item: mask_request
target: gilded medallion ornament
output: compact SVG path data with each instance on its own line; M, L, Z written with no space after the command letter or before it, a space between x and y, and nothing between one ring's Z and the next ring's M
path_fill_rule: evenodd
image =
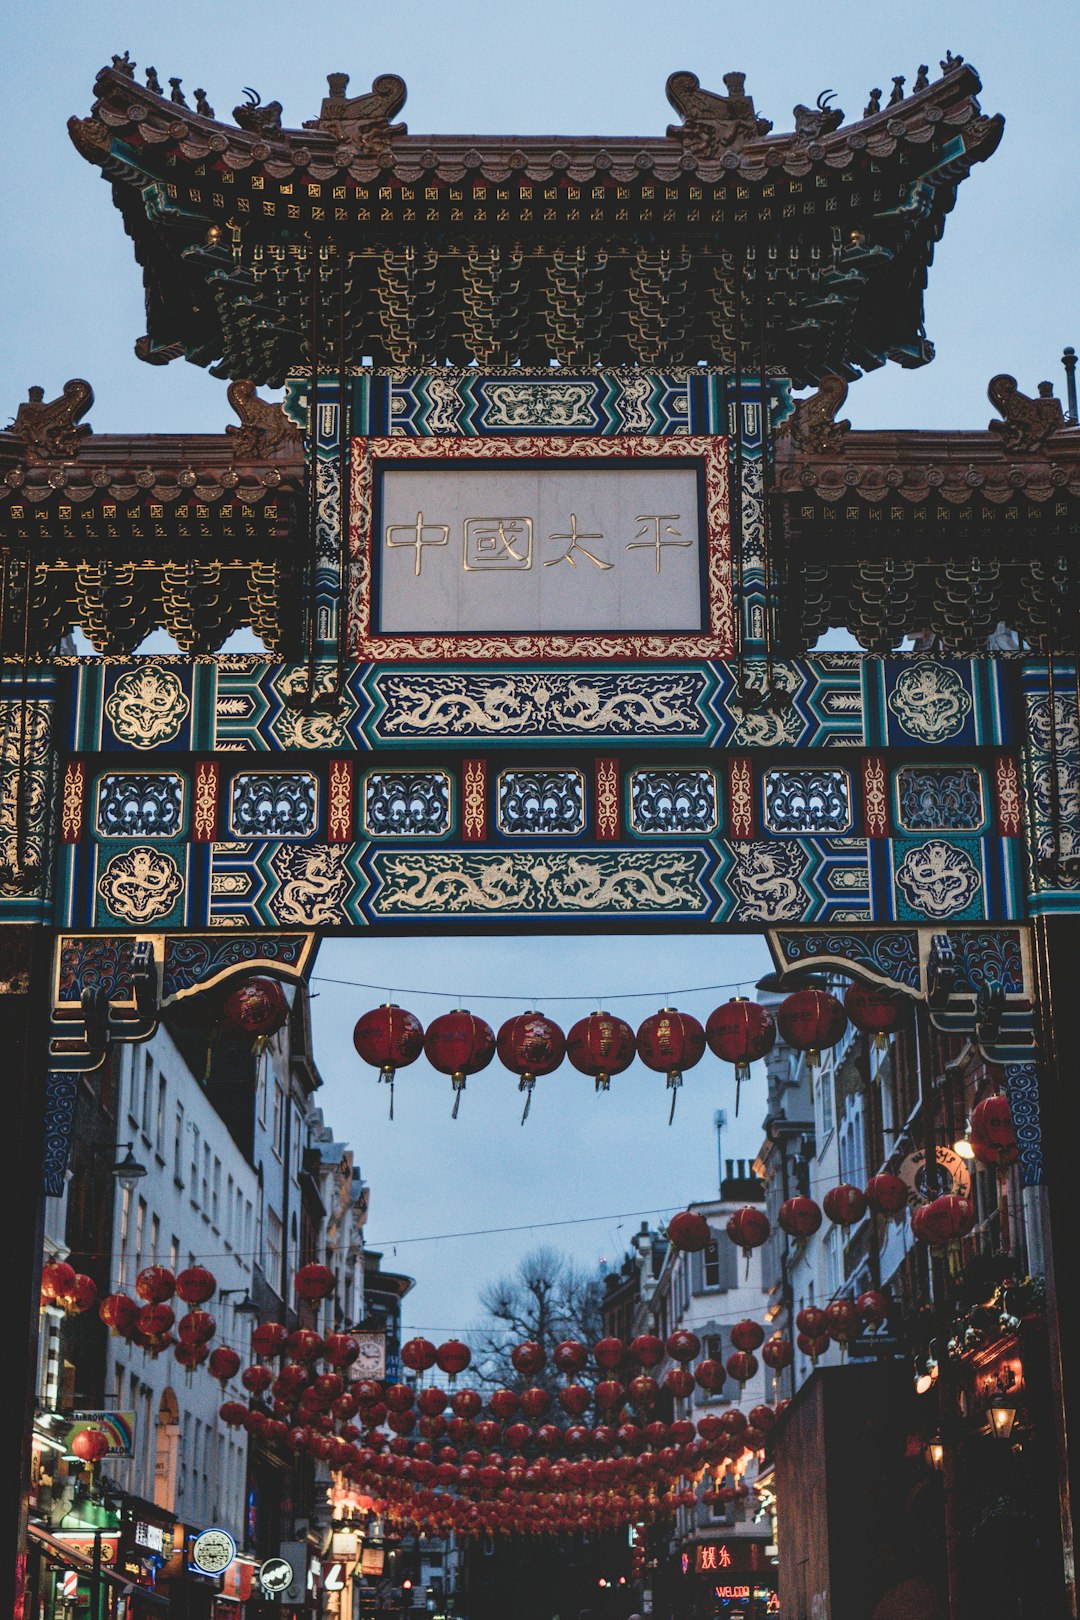
M729 885L737 904L735 915L741 919L768 921L790 920L802 916L808 903L802 880L809 859L799 844L755 841L731 844L732 865L728 878Z
M972 700L957 672L947 666L930 661L919 660L902 671L888 699L888 705L904 732L921 742L940 743L952 738L962 730L972 707Z
M190 704L178 677L171 671L155 666L130 670L119 677L105 705L105 711L117 739L121 742L138 749L150 749L171 742L178 736L190 710Z
M169 915L185 884L176 861L169 854L151 847L140 846L111 857L98 882L98 892L109 912L122 921L132 924L149 924Z
M966 850L940 839L933 839L908 851L896 871L896 882L912 909L935 919L953 916L967 907L981 886L981 877Z

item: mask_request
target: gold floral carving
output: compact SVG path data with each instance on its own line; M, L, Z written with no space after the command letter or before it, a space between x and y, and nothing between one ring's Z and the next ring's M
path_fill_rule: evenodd
M351 764L347 761L331 761L329 773L328 813L328 831L331 841L347 841L350 836L352 823L352 793L353 781Z
M597 760L596 779L596 804L597 836L602 839L613 839L617 837L619 825L619 788L617 763L610 759Z
M132 670L120 676L105 704L105 711L118 741L140 749L150 749L172 741L178 736L190 709L190 704L178 677L170 671L157 666Z
M680 851L649 850L605 853L563 852L488 854L427 852L387 855L375 861L381 883L373 908L379 915L492 914L503 912L560 913L704 912L710 902L698 880L701 857Z
M66 766L61 809L61 835L64 842L76 842L80 838L82 829L85 782L85 767L81 762L73 761Z
M164 852L145 846L140 846L113 857L107 864L98 882L98 891L108 911L122 921L134 924L149 924L169 914L185 885L175 859Z
M867 757L864 767L864 789L866 830L869 837L884 837L887 832L887 804L885 770L882 759L876 757Z
M463 782L463 837L474 840L483 838L486 825L486 766L483 760L467 760L464 765Z
M731 826L733 837L747 839L752 835L753 821L751 777L749 760L734 757L731 762L729 783Z
M1021 833L1022 811L1016 762L1009 756L1003 755L998 758L996 769L996 780L999 818L1002 834L1006 836L1017 836Z
M198 841L208 841L212 839L216 827L217 771L213 763L203 762L196 768L193 801L193 838Z

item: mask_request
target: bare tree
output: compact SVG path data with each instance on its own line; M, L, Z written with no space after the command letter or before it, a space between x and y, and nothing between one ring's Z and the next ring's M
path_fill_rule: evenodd
M474 1362L481 1382L520 1389L530 1382L553 1388L566 1381L550 1363L554 1346L566 1339L577 1339L591 1348L603 1334L601 1307L603 1288L600 1274L577 1268L567 1255L545 1245L525 1254L513 1272L485 1286L479 1298L487 1316L474 1333ZM528 1340L541 1345L547 1359L543 1373L526 1379L514 1369L510 1357L513 1347Z

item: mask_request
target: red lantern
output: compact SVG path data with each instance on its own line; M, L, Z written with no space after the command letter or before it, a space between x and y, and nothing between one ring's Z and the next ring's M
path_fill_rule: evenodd
M217 1325L213 1316L209 1313L195 1308L179 1320L178 1337L183 1344L206 1344L215 1334Z
M558 1390L558 1399L560 1404L567 1413L573 1416L581 1416L587 1409L591 1400L591 1394L587 1387L578 1383L572 1383Z
M294 1276L294 1289L299 1298L310 1301L320 1300L328 1297L334 1292L335 1280L333 1272L326 1266L319 1264L308 1264L301 1268Z
M138 1313L137 1330L149 1339L158 1339L169 1333L174 1324L175 1318L172 1309L164 1303L153 1303L145 1305Z
M539 1387L530 1387L522 1392L520 1399L520 1406L524 1415L533 1420L540 1418L549 1410L551 1403L550 1393Z
M710 1048L717 1057L734 1065L736 1073L736 1116L738 1112L741 1083L749 1078L751 1063L764 1057L773 1048L777 1033L775 1021L769 1009L744 997L735 997L715 1009L706 1023L706 1037Z
M626 1355L626 1347L622 1340L614 1337L607 1337L597 1342L593 1350L593 1357L598 1367L607 1371L614 1371L619 1367Z
M673 1395L679 1398L687 1398L693 1393L695 1385L694 1376L686 1366L681 1365L669 1369L664 1378L664 1386Z
M195 1265L184 1269L175 1277L175 1295L188 1305L198 1306L211 1299L216 1290L216 1278L208 1269Z
M414 1015L391 1002L369 1011L358 1020L353 1030L353 1042L358 1055L366 1062L379 1069L379 1080L390 1085L390 1118L393 1118L393 1087L397 1069L409 1065L418 1058L424 1047L424 1032L422 1024Z
M644 1334L636 1337L630 1343L630 1355L645 1368L656 1366L664 1357L664 1346L663 1341L653 1334Z
M793 1352L791 1344L782 1334L776 1333L766 1340L761 1351L761 1359L776 1373L792 1364Z
M92 1307L97 1301L97 1286L93 1279L86 1274L76 1273L73 1284L69 1292L59 1301L68 1315L81 1314Z
M489 1025L482 1019L461 1008L435 1018L425 1034L424 1049L429 1062L438 1071L451 1076L454 1093L454 1102L451 1118L457 1117L461 1097L468 1076L482 1071L490 1063L496 1048L496 1038Z
M733 1213L727 1220L726 1229L728 1237L740 1247L747 1262L747 1269L753 1249L765 1243L771 1232L771 1226L767 1216L761 1208L753 1205L747 1205Z
M703 1389L709 1392L717 1392L722 1390L726 1377L724 1365L719 1361L711 1358L704 1358L699 1362L694 1371L695 1382Z
M594 1396L597 1407L603 1411L612 1412L617 1411L625 1398L625 1391L622 1384L618 1380L612 1379L606 1379L598 1382L594 1389Z
M139 1308L135 1301L122 1292L104 1296L99 1305L99 1316L106 1326L122 1337L129 1337L137 1324Z
M88 1427L75 1434L71 1442L71 1452L81 1461L92 1465L101 1461L107 1454L110 1448L109 1436L100 1428Z
M251 1346L253 1354L265 1358L281 1354L288 1338L288 1330L283 1324L276 1322L267 1322L258 1325L253 1329L251 1337Z
M997 1094L985 1098L975 1105L971 1117L971 1132L996 1147L1010 1147L1015 1141L1015 1128L1008 1099L1005 1095Z
M278 980L263 976L253 976L246 979L227 996L222 1006L222 1020L228 1033L238 1037L253 1037L259 1051L270 1038L283 1028L289 1016L289 1006L282 987Z
M258 1395L268 1389L273 1382L273 1374L270 1369L257 1363L244 1369L240 1380L244 1388L253 1394Z
M798 1332L796 1340L797 1346L802 1353L810 1357L811 1361L815 1364L820 1356L826 1353L831 1342L827 1332L817 1335L812 1335L802 1332Z
M213 1377L219 1381L223 1388L227 1382L236 1376L240 1369L241 1359L236 1351L226 1346L221 1346L214 1349L209 1355L208 1369Z
M175 1279L173 1273L165 1267L154 1265L140 1270L135 1281L135 1291L139 1298L150 1304L162 1303L173 1297L175 1290Z
M860 1295L855 1302L861 1321L869 1327L876 1327L885 1321L888 1314L888 1300L884 1294L875 1290L869 1290Z
M699 1354L701 1349L701 1341L697 1335L686 1329L679 1329L670 1335L666 1342L666 1350L671 1359L681 1364L686 1364Z
M609 1089L611 1075L623 1072L631 1063L635 1054L635 1038L632 1028L621 1018L599 1010L574 1023L567 1037L566 1052L572 1065L581 1072L594 1078L596 1092Z
M646 1409L651 1408L659 1398L659 1386L655 1378L649 1375L641 1375L631 1381L629 1385L629 1395L635 1406Z
M533 1341L527 1341L516 1346L511 1352L511 1362L516 1371L527 1377L534 1376L543 1369L546 1361L545 1353L541 1345Z
M321 1355L323 1347L322 1341L318 1334L308 1329L298 1329L287 1336L285 1343L286 1352L292 1362L299 1363L311 1363Z
M536 1011L529 1011L509 1018L500 1028L497 1039L497 1050L500 1059L506 1068L519 1076L519 1089L527 1094L522 1117L523 1124L529 1113L536 1078L553 1072L562 1062L566 1049L566 1039L561 1028L546 1016Z
M758 1362L756 1356L747 1351L736 1351L727 1357L726 1368L728 1373L738 1384L743 1385L755 1375L758 1369Z
M204 1343L196 1343L184 1341L177 1344L174 1349L174 1359L189 1372L206 1361L209 1354L208 1346Z
M495 1389L488 1400L489 1408L496 1418L502 1421L512 1418L519 1408L519 1397L517 1393L505 1388Z
M865 1189L866 1202L875 1214L891 1215L898 1212L906 1206L909 1194L907 1184L897 1175L886 1172L870 1178Z
M779 1033L785 1044L805 1053L810 1070L820 1063L820 1051L834 1047L844 1034L848 1020L843 1006L833 995L819 989L804 989L792 993L778 1007L776 1017Z
M357 1339L351 1335L342 1333L332 1333L327 1335L324 1341L325 1358L336 1368L345 1368L353 1364L359 1357L360 1345Z
M673 1248L682 1252L699 1252L705 1249L711 1240L712 1236L707 1220L697 1212L687 1210L672 1217L667 1224L667 1237Z
M844 1348L851 1339L857 1336L860 1326L860 1314L853 1300L845 1297L841 1297L830 1302L825 1311L828 1336Z
M43 1304L57 1303L70 1294L75 1285L76 1273L73 1267L63 1261L54 1261L46 1264L42 1269L40 1295Z
M225 1402L219 1408L219 1416L226 1425L234 1428L247 1427L252 1415L247 1407L239 1402Z
M824 1213L834 1224L848 1227L859 1221L867 1211L867 1200L865 1194L852 1184L841 1184L825 1192L822 1201Z
M565 1374L574 1374L583 1370L588 1365L589 1353L587 1347L578 1340L565 1340L555 1346L552 1359L557 1370Z
M888 1036L896 1032L903 1020L906 1010L905 1000L899 993L853 980L844 994L844 1008L848 1019L855 1028L874 1037L875 1045L882 1051L888 1044Z
M465 1389L455 1392L450 1398L450 1405L456 1416L466 1420L474 1419L481 1410L483 1404L482 1397L475 1389ZM457 1345L458 1341L448 1341L453 1345ZM448 1371L444 1366L441 1370ZM468 1366L468 1360L463 1365Z
M644 1064L655 1072L665 1073L667 1087L673 1091L669 1124L673 1118L678 1088L682 1085L683 1071L694 1066L700 1061L706 1046L705 1031L698 1020L673 1008L663 1008L657 1013L646 1018L638 1028L636 1040L638 1054Z
M422 1337L414 1337L403 1345L400 1353L402 1363L411 1370L422 1372L428 1370L435 1365L437 1357L437 1349L434 1343Z
M777 1223L785 1233L798 1239L804 1239L817 1232L821 1226L823 1217L821 1208L814 1200L803 1196L795 1196L782 1203L777 1213Z
M736 1349L747 1352L752 1352L761 1347L764 1342L765 1336L764 1330L761 1325L751 1320L742 1320L734 1325L730 1333L730 1339Z
M824 1311L814 1306L808 1306L798 1312L796 1319L796 1326L799 1332L811 1339L815 1339L827 1333L828 1321Z
M436 1362L441 1371L445 1372L452 1380L471 1364L471 1350L463 1343L453 1338L438 1346L436 1354ZM461 1410L455 1405L455 1411ZM459 1415L471 1415L466 1412ZM475 1410L480 1410L478 1404Z

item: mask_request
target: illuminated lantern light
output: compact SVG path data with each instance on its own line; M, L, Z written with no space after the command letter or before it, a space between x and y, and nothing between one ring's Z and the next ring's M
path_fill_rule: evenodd
M912 1232L916 1239L927 1243L933 1250L946 1252L950 1271L954 1276L959 1270L961 1240L973 1230L978 1218L973 1201L963 1195L945 1194L913 1210L911 1220Z
M756 1351L764 1344L765 1333L760 1324L748 1319L744 1319L734 1325L731 1330L730 1335L731 1342L737 1350L748 1352Z
M424 1049L424 1030L420 1021L411 1013L391 1003L370 1010L359 1019L353 1029L353 1044L359 1056L370 1065L379 1069L379 1081L388 1083L390 1088L390 1118L393 1119L394 1083L397 1070L414 1062Z
M294 1290L299 1298L309 1301L321 1300L330 1296L335 1289L335 1278L333 1273L326 1265L310 1264L301 1268L294 1276Z
M866 1326L876 1328L887 1319L889 1304L887 1297L879 1291L869 1290L859 1295L855 1302L860 1319Z
M289 1017L289 1005L281 985L277 980L264 976L253 976L245 980L226 997L222 1007L222 1022L227 1032L233 1036L254 1038L255 1049L260 1052L269 1040L283 1028Z
M841 1184L825 1192L822 1201L822 1206L825 1214L832 1223L845 1227L850 1226L861 1220L867 1209L867 1199L863 1191L851 1184Z
M175 1277L169 1269L161 1266L154 1265L142 1269L135 1278L135 1294L148 1304L163 1303L173 1297L175 1292Z
M519 1090L526 1092L526 1098L521 1123L525 1123L529 1113L536 1079L551 1073L562 1063L566 1050L566 1038L561 1028L543 1014L533 1010L512 1017L503 1023L497 1035L497 1049L500 1060L509 1071L519 1076Z
M80 1315L97 1303L97 1286L93 1279L86 1274L76 1273L70 1290L58 1300L67 1315Z
M526 1377L533 1377L542 1370L546 1362L546 1355L541 1345L533 1341L526 1341L511 1350L511 1362L515 1370Z
M553 1351L552 1359L557 1370L565 1374L573 1374L583 1371L588 1364L589 1354L587 1347L578 1340L565 1340L556 1345Z
M572 1065L581 1072L594 1077L596 1092L609 1090L611 1076L623 1072L633 1060L636 1048L634 1032L624 1020L601 1010L597 1010L573 1025L567 1037L566 1053Z
M199 1306L211 1299L217 1288L216 1278L208 1269L196 1265L184 1269L175 1277L175 1294L182 1301L191 1306Z
M848 1020L843 1005L830 993L817 989L804 989L792 993L779 1005L776 1015L777 1026L783 1043L806 1054L807 1066L811 1071L820 1064L821 1052L836 1045L846 1031Z
M215 1334L217 1327L215 1319L210 1313L195 1308L180 1319L177 1331L181 1344L206 1344Z
M631 1356L643 1367L648 1368L658 1365L664 1356L664 1343L657 1335L645 1334L634 1337L629 1346Z
M665 1346L668 1356L680 1364L686 1364L701 1352L701 1341L697 1335L686 1329L680 1329L670 1335Z
M110 1444L108 1436L102 1429L91 1427L81 1430L72 1438L71 1451L80 1461L93 1465L101 1461L108 1453Z
M73 1267L64 1261L52 1261L43 1267L41 1277L40 1296L43 1304L59 1303L61 1299L70 1294L75 1285L76 1273Z
M210 1354L208 1362L208 1369L212 1376L220 1382L223 1388L240 1371L241 1359L236 1351L226 1346L221 1346L214 1349Z
M276 1322L268 1322L257 1325L253 1330L251 1337L251 1349L255 1355L266 1358L279 1355L283 1352L288 1338L288 1330L283 1324Z
M909 1189L901 1177L892 1173L885 1172L870 1178L865 1189L865 1195L868 1206L876 1214L890 1215L898 1213L906 1207L909 1195Z
M436 1018L428 1028L424 1043L425 1054L434 1069L451 1077L454 1093L454 1102L451 1117L456 1119L467 1077L482 1071L490 1064L496 1048L496 1038L488 1023L464 1009L458 1009Z
M750 1380L756 1373L759 1365L756 1356L749 1351L737 1350L728 1356L725 1364L728 1374L741 1386Z
M813 1335L802 1332L798 1332L796 1342L799 1350L810 1358L815 1365L820 1356L826 1353L831 1341L828 1333Z
M139 1308L135 1301L122 1292L105 1296L99 1303L99 1317L113 1332L122 1337L129 1338L137 1323Z
M655 1072L666 1073L666 1087L672 1090L669 1126L673 1119L678 1089L683 1084L683 1072L699 1063L706 1047L705 1031L698 1020L673 1008L663 1008L644 1020L637 1031L636 1041L638 1054L644 1065Z
M454 1381L457 1375L467 1369L471 1362L471 1352L467 1346L459 1340L453 1338L438 1346L436 1356L436 1365ZM470 1415L468 1412L459 1415Z
M775 1044L777 1033L776 1023L769 1009L744 997L736 997L716 1008L706 1022L706 1040L714 1055L734 1065L736 1077L736 1117L738 1112L742 1081L750 1079L750 1064L764 1057Z
M797 1196L786 1200L781 1204L777 1212L777 1223L786 1234L797 1239L805 1239L818 1231L822 1225L823 1215L821 1207L809 1197Z
M697 1212L687 1210L672 1217L667 1224L666 1233L671 1246L681 1252L695 1253L703 1251L712 1239L711 1231L706 1219Z
M907 1011L907 1001L900 993L854 980L845 991L843 1006L848 1019L858 1031L873 1036L875 1045L880 1052L888 1046L888 1037L896 1032L904 1021Z
M969 1133L969 1138L973 1154L981 1162L1002 1168L1016 1161L1019 1153L1014 1124L1007 1096L994 1095L981 1100L972 1111Z
M747 1263L746 1268L747 1276L749 1271L749 1263L753 1249L765 1243L770 1235L772 1227L764 1210L752 1205L747 1205L736 1211L728 1218L726 1229L729 1239L740 1247Z

